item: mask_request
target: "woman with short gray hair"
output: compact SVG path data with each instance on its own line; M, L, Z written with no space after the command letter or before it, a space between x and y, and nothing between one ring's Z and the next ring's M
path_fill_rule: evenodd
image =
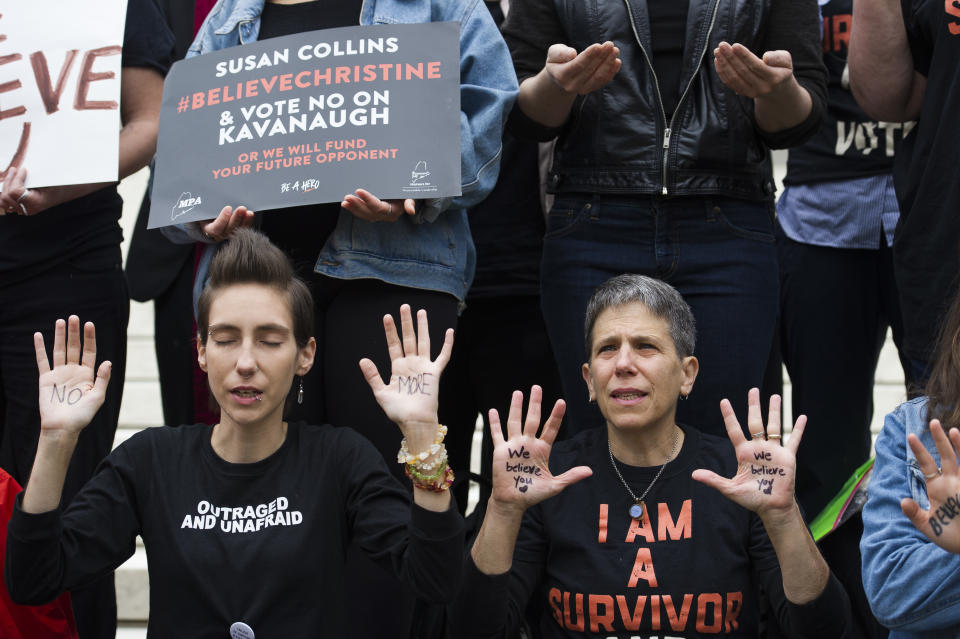
M492 493L480 531L465 562L465 580L452 611L455 637L514 637L530 601L541 617L531 620L545 639L591 636L660 636L663 631L689 638L716 635L757 638L761 622L760 590L765 592L777 622L789 637L851 637L849 601L808 534L794 496L796 455L806 420L800 416L787 443L781 443L780 396L772 396L766 425L762 420L758 389L748 392L748 441L727 399L719 405L730 441L675 423L677 404L691 392L700 366L693 354L695 331L691 309L672 286L643 275L621 275L605 282L588 302L586 327L588 359L581 370L589 395L605 418L606 428L586 430L551 449L566 404L556 403L540 433L541 390L533 386L525 420L521 418L523 393L514 392L504 437L496 410L489 412L494 446Z

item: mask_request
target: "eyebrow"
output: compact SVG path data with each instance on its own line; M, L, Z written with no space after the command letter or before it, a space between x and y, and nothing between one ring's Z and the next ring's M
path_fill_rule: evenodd
M254 329L255 332L275 332L290 333L291 329L283 325L272 323L258 325ZM208 333L213 333L219 331L240 331L240 328L231 324L215 324L208 327Z

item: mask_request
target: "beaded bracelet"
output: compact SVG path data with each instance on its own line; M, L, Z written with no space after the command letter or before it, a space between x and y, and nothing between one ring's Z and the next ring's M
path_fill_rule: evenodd
M448 490L454 481L454 474L452 468L445 462L438 471L432 475L424 476L408 463L405 467L405 475L412 480L414 488L419 488L439 493Z
M418 461L423 462L429 457L440 452L444 438L448 431L445 425L440 424L436 435L433 442L427 450L421 452L417 455L413 455L409 451L406 438L402 439L401 446L397 458L398 463L407 464L416 464Z

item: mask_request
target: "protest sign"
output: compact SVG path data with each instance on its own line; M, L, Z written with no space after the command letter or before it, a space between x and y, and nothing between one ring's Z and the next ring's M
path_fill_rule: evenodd
M361 187L381 198L429 198L460 195L459 24L453 23L345 27L297 34L209 53L175 64L165 83L149 228L214 218L224 205L244 205L256 211L342 200L343 196Z
M120 116L119 113L121 56L127 0L32 0L3 3L0 11L0 182L12 165L28 169L28 186L35 187L117 181Z

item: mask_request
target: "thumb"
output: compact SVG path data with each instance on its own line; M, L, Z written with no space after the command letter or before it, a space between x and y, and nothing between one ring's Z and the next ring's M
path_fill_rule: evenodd
M695 480L713 488L726 496L730 480L723 477L711 471L704 469L693 470L692 477Z
M900 503L902 511L916 528L928 537L932 538L933 534L928 519L928 513L920 508L917 502L910 498L903 498Z
M376 393L383 389L385 385L380 375L376 365L368 358L364 358L359 361L359 365L364 376L368 384L374 393Z
M792 69L792 57L788 50L775 50L773 51L768 51L763 54L762 61L768 66L781 68Z
M98 369L93 389L102 395L105 395L110 379L112 371L112 363L109 361L103 361Z
M547 62L556 63L566 63L576 58L577 53L575 49L563 44L554 44L549 47L547 55Z
M547 489L545 495L542 499L547 499L560 493L569 486L592 475L592 471L589 467L583 466L579 466L570 469L560 475L552 477L554 481L546 483Z
M568 470L555 478L561 485L561 490L585 478L592 476L592 469L586 466L578 466Z

